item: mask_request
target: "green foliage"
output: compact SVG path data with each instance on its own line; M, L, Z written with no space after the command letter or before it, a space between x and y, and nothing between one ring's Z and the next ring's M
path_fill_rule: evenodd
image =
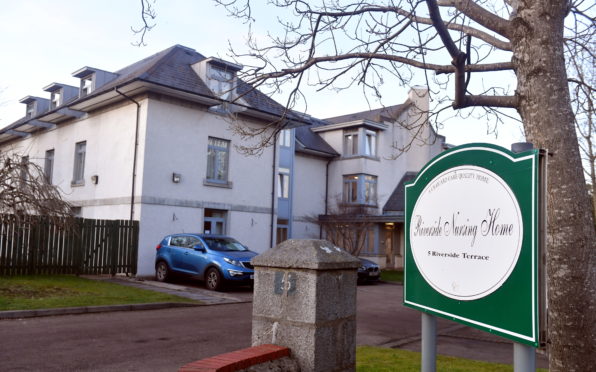
M180 297L121 285L107 282L65 275L41 275L39 276L20 276L0 277L0 310L22 310L90 306L149 303L164 302L198 302Z
M357 368L357 372L391 372L395 371L406 372L419 372L421 367L420 358L420 353L405 350L386 348L367 346L358 346L356 360ZM437 371L446 372L512 372L514 368L510 365L484 362L460 358L439 355L437 361ZM538 369L536 371L547 372L547 369Z
M381 272L381 280L391 282L403 283L403 270L393 270L383 269Z

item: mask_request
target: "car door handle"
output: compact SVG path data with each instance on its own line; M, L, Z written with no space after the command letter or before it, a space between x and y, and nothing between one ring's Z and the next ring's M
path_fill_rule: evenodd
M184 255L189 255L189 252L184 252Z

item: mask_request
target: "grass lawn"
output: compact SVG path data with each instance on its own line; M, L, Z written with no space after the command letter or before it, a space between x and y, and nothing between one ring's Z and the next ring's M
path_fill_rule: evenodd
M403 283L403 270L393 270L383 269L381 272L381 280L391 282Z
M420 362L420 353L405 350L366 346L358 346L356 360L357 368L357 372L392 372L396 371L405 372L419 372L421 367ZM446 372L513 372L513 366L502 364L484 362L460 358L439 355L437 361L437 371ZM536 371L547 372L547 369L538 369Z
M7 310L22 310L88 306L131 304L163 302L187 302L200 303L186 298L100 281L87 279L69 275L40 275L38 276L22 276L0 277L0 311Z

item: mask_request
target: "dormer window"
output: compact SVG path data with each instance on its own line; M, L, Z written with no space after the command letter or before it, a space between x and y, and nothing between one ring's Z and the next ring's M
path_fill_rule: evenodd
M56 90L51 93L50 105L50 109L53 109L61 105L62 103L62 90L60 89L58 90Z
M344 156L354 156L358 155L358 130L348 130L344 132Z
M26 108L26 117L28 117L29 118L34 116L36 112L36 102L34 101L30 101L32 102L27 103Z
M94 74L91 74L81 78L80 92L80 96L83 97L89 94L93 91L94 85Z
M368 156L372 156L372 157L376 156L376 131L366 130L364 132L364 148L363 155Z
M219 97L223 99L228 101L232 99L233 83L234 77L235 75L233 71L229 71L224 68L210 64L208 69L209 79L209 86L212 91Z
M377 157L377 131L372 130L361 127L361 128L346 130L344 132L344 156L347 157L360 156Z

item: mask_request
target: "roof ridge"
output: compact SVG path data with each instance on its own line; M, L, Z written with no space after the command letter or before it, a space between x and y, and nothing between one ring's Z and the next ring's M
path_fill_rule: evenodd
M367 113L371 113L380 111L384 110L388 110L400 107L401 106L409 104L408 100L406 100L406 102L393 105L389 106L383 106L375 109L359 111L360 112L354 112L346 114L338 115L331 117L326 118L321 120L327 121L330 120L347 116L353 116Z
M140 62L144 61L151 58L155 58L155 61L152 62L148 68L146 68L144 72L137 77L143 78L152 74L155 70L161 61L162 63L164 59L169 58L181 45L176 44L143 60L139 61ZM159 54L163 54L163 55L158 57Z

